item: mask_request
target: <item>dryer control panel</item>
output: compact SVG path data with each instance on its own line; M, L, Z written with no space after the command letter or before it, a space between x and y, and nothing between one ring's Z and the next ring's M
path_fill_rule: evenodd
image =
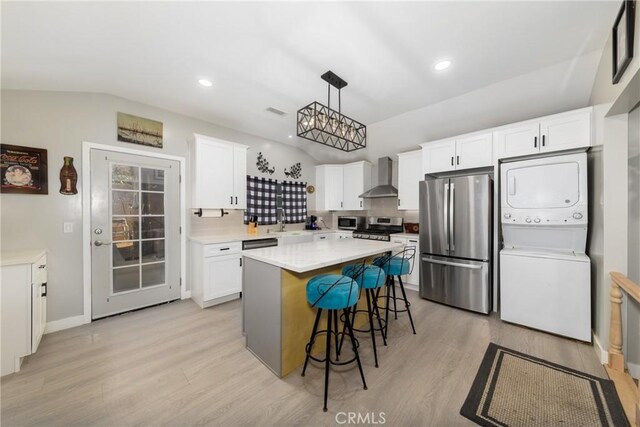
M576 209L572 212L561 212L555 213L551 210L535 211L525 213L520 210L503 209L501 221L503 224L536 225L543 225L547 226L562 225L588 224L588 216L586 207Z

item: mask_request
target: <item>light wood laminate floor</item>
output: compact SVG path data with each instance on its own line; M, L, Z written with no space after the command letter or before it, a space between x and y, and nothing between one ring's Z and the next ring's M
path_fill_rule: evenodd
M390 324L388 347L379 346L380 369L374 368L371 345L367 335L358 334L368 388L363 391L356 367L331 372L329 412L322 412L323 370L312 366L304 378L296 371L281 381L245 349L241 328L241 304L239 300L201 311L190 299L95 322L81 327L46 335L37 353L25 359L21 372L1 379L1 420L3 426L26 425L226 425L335 425L337 412L384 413L387 425L437 426L474 425L458 414L489 341L598 376L606 376L591 346L501 322L496 316L484 316L421 300L415 292L408 290L418 334L412 336L406 314Z

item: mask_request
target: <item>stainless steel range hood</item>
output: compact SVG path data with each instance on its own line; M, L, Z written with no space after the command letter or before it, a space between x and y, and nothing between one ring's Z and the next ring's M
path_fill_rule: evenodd
M358 197L367 199L376 198L390 198L398 196L398 191L392 184L392 160L388 157L383 157L378 159L378 185L362 194Z

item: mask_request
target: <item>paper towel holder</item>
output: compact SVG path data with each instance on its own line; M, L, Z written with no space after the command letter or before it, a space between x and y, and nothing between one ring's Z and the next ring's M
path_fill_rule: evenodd
M197 217L202 217L203 213L203 212L202 208L199 208L194 211L194 215L199 216ZM220 217L224 217L222 216L227 215L230 213L224 211L224 209L220 209L221 213Z

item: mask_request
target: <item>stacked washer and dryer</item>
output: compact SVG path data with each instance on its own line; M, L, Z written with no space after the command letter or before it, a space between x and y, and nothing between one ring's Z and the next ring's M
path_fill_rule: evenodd
M588 226L587 153L577 153L501 164L501 194L502 226L504 246L500 253L501 318L506 321L585 341L591 341L591 304L590 261L585 252Z

